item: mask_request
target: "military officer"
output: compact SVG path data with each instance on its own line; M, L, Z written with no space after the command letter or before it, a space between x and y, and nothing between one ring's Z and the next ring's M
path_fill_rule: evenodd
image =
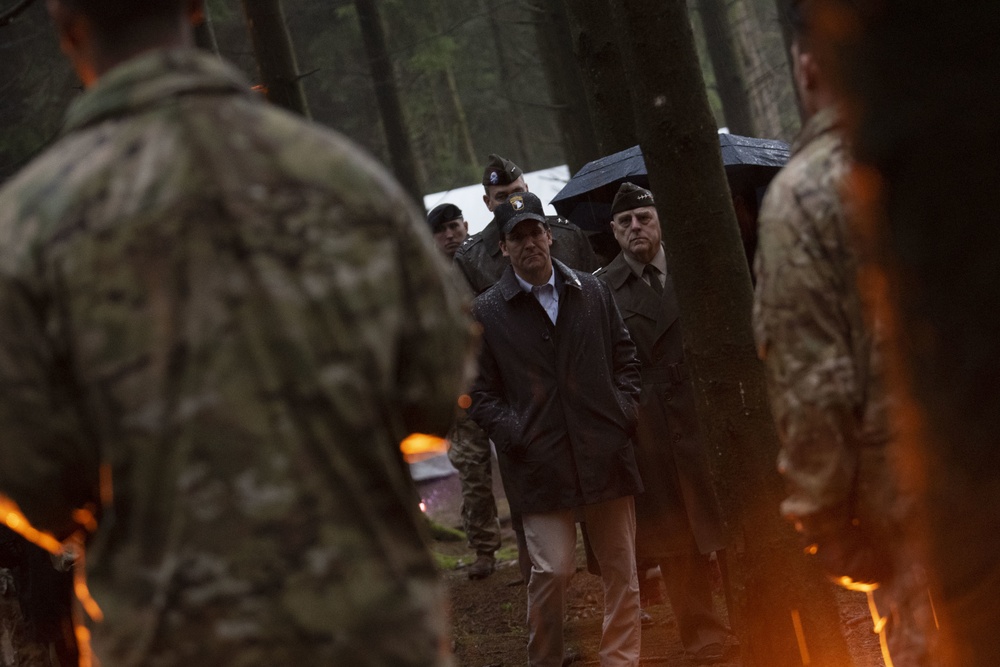
M636 551L639 562L659 564L685 649L696 661L706 663L722 659L729 631L713 608L710 553L721 550L725 544L721 518L696 417L693 391L684 357L678 307L662 244L659 217L650 191L628 182L621 185L612 205L612 231L622 251L608 266L595 274L610 287L637 349L641 364L642 384L636 442L639 468L646 491L636 496Z

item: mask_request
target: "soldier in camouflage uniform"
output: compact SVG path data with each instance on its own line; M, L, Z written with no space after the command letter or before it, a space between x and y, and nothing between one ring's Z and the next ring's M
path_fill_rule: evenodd
M416 666L449 665L443 593L398 443L410 432L444 433L452 421L469 340L464 304L411 201L385 171L341 137L263 102L237 72L214 56L193 50L190 26L201 4L189 0L51 0L48 4L64 46L88 89L69 110L63 136L0 191L0 490L15 501L34 525L60 538L96 527L88 542L86 575L105 622L92 624L94 649L102 664L159 667L290 665Z
M812 115L794 145L792 159L773 181L762 206L755 269L757 277L753 317L756 343L767 370L770 398L782 445L778 465L790 490L780 509L793 522L826 572L844 586L871 592L877 605L876 630L885 629L881 636L887 666L905 667L929 664L925 633L931 614L927 590L903 534L905 504L894 479L889 459L893 452L888 398L882 384L878 336L858 284L858 260L853 244L840 188L849 167L847 152L839 131L834 96L810 47L808 2L798 4L793 14L797 35L793 48L795 76L804 108Z
M455 423L448 436L449 443L448 458L459 474L462 494L462 524L467 536L469 548L477 553L476 560L468 567L467 574L470 579L484 579L495 571L495 553L501 546L501 533L496 502L492 487L492 454L488 436L477 424L469 418L465 409L459 407ZM441 252L451 259L467 235L468 225L458 207L450 203L442 203L428 212L427 221L435 241Z

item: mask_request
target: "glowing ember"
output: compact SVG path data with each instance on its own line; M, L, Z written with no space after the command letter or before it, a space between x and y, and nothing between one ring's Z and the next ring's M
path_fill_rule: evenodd
M400 444L400 448L405 458L408 463L413 463L431 458L447 452L448 448L448 443L445 439L423 434L411 434Z
M427 506L425 502L421 501L419 504L419 508L422 513L426 513L427 509Z

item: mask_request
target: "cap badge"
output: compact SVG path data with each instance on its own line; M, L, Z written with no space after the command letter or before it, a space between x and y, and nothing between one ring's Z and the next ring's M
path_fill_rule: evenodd
M489 174L489 180L491 184L495 185L499 183L499 176L498 172L494 170Z
M525 205L522 196L511 197L510 202L512 207L515 211L519 211L523 209Z

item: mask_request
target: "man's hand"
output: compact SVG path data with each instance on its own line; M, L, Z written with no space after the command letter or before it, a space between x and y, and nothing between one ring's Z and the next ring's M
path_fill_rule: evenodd
M802 534L808 554L814 555L827 575L848 587L852 584L870 585L885 581L892 575L891 559L884 541L876 540L870 531L848 512L846 507L841 506L811 515L795 518L796 528Z

